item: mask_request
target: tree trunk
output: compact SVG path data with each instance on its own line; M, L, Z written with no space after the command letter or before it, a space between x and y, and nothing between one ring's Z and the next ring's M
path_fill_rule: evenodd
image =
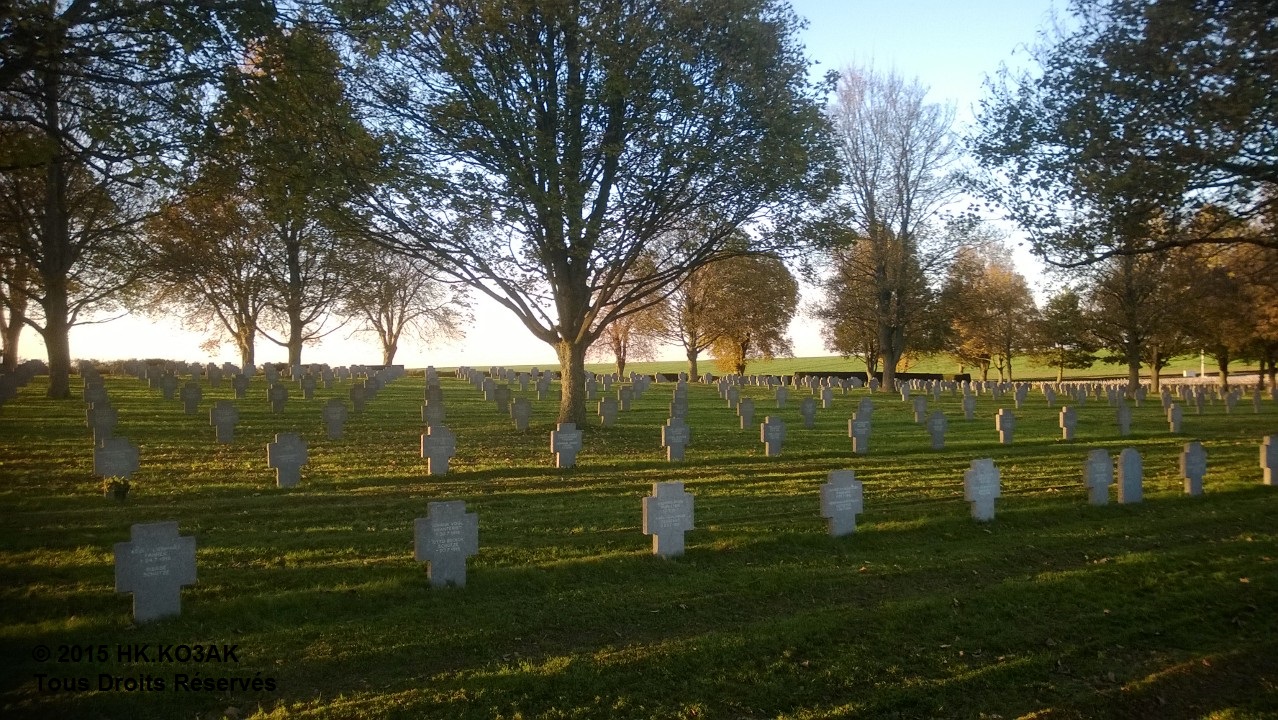
M393 360L397 350L397 343L393 342L383 344L382 365L389 365L393 364Z
M1218 352L1216 355L1219 372L1219 379L1221 387L1221 391L1226 394L1229 390L1229 382L1228 378L1230 359L1228 352Z
M883 323L879 330L883 361L883 367L881 389L886 392L895 392L896 387L895 382L896 367L902 355L902 349L897 337L900 333L892 327Z
M240 355L241 363L240 367L241 371L254 364L255 358L255 353L253 345L251 343L247 345L241 345L240 350Z
M1160 391L1160 370L1161 360L1158 348L1155 346L1152 350L1152 361L1150 365L1151 369L1151 391L1156 393Z
M1063 364L1058 365L1057 384L1063 383L1063 374L1064 368Z
M25 310L14 307L10 309L6 320L8 324L4 327L3 338L3 364L0 368L7 372L12 372L18 368L18 351L20 338L25 320Z
M1012 357L1009 353L1006 358L1007 378L1008 382L1014 382L1012 361Z
M50 383L47 395L53 399L67 399L71 397L69 382L71 362L69 343L69 325L67 291L66 284L59 279L46 279L44 308L45 318L43 337L47 350Z
M1137 390L1140 386L1141 349L1138 341L1132 338L1127 338L1125 344L1125 354L1128 366L1128 378L1129 382L1127 394L1129 398L1134 398Z
M301 359L304 329L299 315L290 312L289 325L289 335L287 343L288 357L288 363L290 367L301 365Z
M686 354L688 361L688 367L689 381L696 382L698 377L698 363L699 351L693 349L689 349Z
M561 381L561 400L557 423L567 422L576 423L579 428L584 428L586 424L585 397L584 381L585 377L584 361L587 343L576 343L560 340L555 347L560 361Z

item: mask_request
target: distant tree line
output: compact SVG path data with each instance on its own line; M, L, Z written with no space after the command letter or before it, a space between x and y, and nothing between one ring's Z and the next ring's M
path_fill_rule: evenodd
M1013 358L1029 353L1063 370L1104 359L1158 371L1175 354L1203 348L1225 369L1236 359L1260 360L1272 375L1278 350L1275 268L1275 35L1263 3L1162 0L1077 1L1068 32L1042 36L1032 69L994 78L972 134L957 135L950 106L929 102L919 83L868 68L847 68L814 85L798 34L803 24L783 0L712 0L550 3L457 0L279 4L258 0L221 0L191 4L138 0L119 4L18 2L0 29L0 337L11 367L22 326L42 334L49 356L51 397L69 397L69 328L131 310L177 315L253 363L259 337L279 346L297 364L306 345L343 328L376 336L389 363L406 337L451 338L468 325L469 297L479 294L504 307L557 353L564 381L559 418L583 421L586 352L624 364L660 344L683 347L694 375L705 353L724 371L743 372L749 359L790 353L786 328L798 309L799 277L821 290L806 312L823 323L828 348L882 374L886 385L923 352L946 352L984 376L1014 377ZM1060 269L1042 309L985 216L993 212L1013 221L1037 255ZM972 196L986 207L955 211Z

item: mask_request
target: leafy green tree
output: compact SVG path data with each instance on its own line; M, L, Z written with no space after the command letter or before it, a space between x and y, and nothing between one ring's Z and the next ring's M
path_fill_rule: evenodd
M272 291L261 245L271 230L257 210L224 175L203 175L184 188L146 224L153 278L143 308L152 313L177 313L186 325L209 335L204 347L211 349L228 338L239 352L241 367L249 367L255 363L255 339Z
M710 349L721 371L744 374L748 359L760 358L765 359L792 354L792 346L787 334L789 324L797 309L799 293L797 280L779 257L768 255L744 255L716 262L706 267L707 301L706 315L716 337Z
M341 224L336 209L347 200L348 184L362 180L379 165L381 148L360 123L340 73L342 62L332 41L317 24L303 21L289 27L275 27L255 44L249 63L226 73L224 98L215 112L216 133L211 154L226 178L255 210L266 229L258 244L270 291L258 329L262 336L287 350L289 365L300 364L303 346L330 333L342 324L335 311L350 287L347 260L364 255L350 229Z
M1034 328L1035 357L1041 362L1057 369L1057 382L1063 381L1065 369L1088 369L1097 361L1097 347L1079 293L1071 289L1064 289L1048 298Z
M38 232L32 241L19 246L27 265L36 273L39 295L33 298L38 324L48 352L50 376L49 397L70 398L70 327L91 314L105 312L131 280L128 257L105 246L134 243L139 225L153 209L150 201L162 192L161 183L179 157L210 72L235 51L238 29L267 15L262 3L222 2L179 3L145 0L117 3L23 1L9 7L0 26L0 136L5 144L1 169L9 186L26 185L34 194L28 207Z
M827 184L825 126L797 32L801 23L785 3L774 0L516 2L512 0L391 0L369 22L378 41L365 43L369 125L395 135L403 182L369 186L359 220L381 230L381 241L419 256L453 279L469 284L515 314L534 336L556 348L563 380L559 420L585 422L584 352L608 326L680 287L697 268L724 255L741 227L751 226L754 251L781 242L773 231ZM653 263L651 272L634 273L640 260ZM695 223L697 232L675 233Z
M382 347L382 364L391 365L403 339L414 338L429 345L438 340L455 340L463 337L472 320L470 305L463 290L439 281L429 267L411 257L375 247L360 255L357 265L349 270L349 288L339 304L340 311L359 322L359 330L374 335Z
M1068 30L1046 38L1033 54L1037 67L1017 73L1005 70L989 87L970 146L984 172L976 179L975 190L999 206L1027 232L1036 253L1055 264L1075 267L1119 254L1146 253L1195 244L1250 242L1278 246L1273 234L1238 235L1237 227L1274 211L1278 196L1270 190L1278 184L1278 163L1273 139L1278 132L1278 70L1278 35L1273 28L1273 3L1245 0L1071 0ZM1193 222L1201 209L1212 205L1229 210L1215 223ZM1131 240L1155 224L1174 230L1138 243Z
M973 249L963 249L950 267L941 294L941 304L948 316L950 328L948 345L951 353L961 362L977 365L981 370L983 380L987 380L990 367L997 368L1000 379L1013 380L1013 358L1033 347L1031 329L1037 320L1038 312L1026 281L1005 259L1007 250L995 245L983 253Z
M844 217L844 231L838 235L852 240L852 247L838 247L830 254L835 273L827 286L824 316L827 320L827 345L832 338L828 330L839 328L841 336L855 338L850 345L835 343L842 354L862 354L873 346L883 358L883 385L891 391L898 361L913 346L910 328L922 322L931 298L930 282L942 272L956 249L955 234L947 232L941 217L942 210L957 197L958 185L951 173L959 151L952 131L954 108L926 102L926 89L916 82L908 83L896 75L849 68L839 75L835 100L829 111L844 180L836 199L834 215ZM877 337L867 343L871 321Z

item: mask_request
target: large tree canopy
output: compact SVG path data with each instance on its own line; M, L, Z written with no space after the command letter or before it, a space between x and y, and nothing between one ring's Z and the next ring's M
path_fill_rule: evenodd
M1278 198L1278 39L1274 3L1249 0L1071 0L1069 30L1047 38L1034 53L1037 69L1017 74L1004 71L983 102L971 148L983 169L975 188L1026 230L1036 252L1053 264L1077 267L1119 254L1140 253L1193 244L1240 241L1237 227L1273 210ZM1207 204L1229 209L1228 222L1175 233ZM1250 234L1240 239L1277 246L1274 234ZM1160 227L1159 237L1133 243L1145 228Z
M825 127L816 92L807 82L808 63L795 36L800 22L785 4L772 0L594 0L539 2L460 0L393 0L375 22L381 41L368 45L367 88L377 130L397 134L403 182L369 191L360 222L382 229L384 242L419 256L505 306L538 338L556 348L564 376L560 420L584 422L583 359L586 348L613 321L657 303L699 266L724 254L739 227L750 226L756 251L769 235L766 221L800 205L824 186ZM653 266L646 272L633 272L642 257Z

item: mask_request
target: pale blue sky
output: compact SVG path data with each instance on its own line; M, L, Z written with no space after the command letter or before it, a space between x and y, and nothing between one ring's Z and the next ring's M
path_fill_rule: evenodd
M810 21L802 37L810 56L819 62L818 74L853 64L893 70L907 78L917 78L930 89L930 100L955 103L960 123L970 122L972 109L981 96L984 76L994 73L1003 61L1016 67L1026 62L1024 47L1035 43L1038 31L1049 24L1051 7L1063 12L1065 0L791 0L796 12ZM464 340L451 346L426 350L413 342L403 343L397 360L415 368L429 364L441 366L539 363L550 367L556 356L500 306L480 300L476 320ZM127 317L110 323L73 329L71 339L73 356L102 359L141 357L165 357L195 361L209 359L199 348L201 336L182 330L176 322ZM379 362L380 352L374 343L340 330L320 345L304 349L303 361L342 364ZM799 319L790 326L797 356L826 356L817 326ZM267 341L258 340L258 363L285 361L286 352ZM1016 252L1017 264L1033 285L1040 286L1037 267L1023 250ZM43 357L44 347L29 330L23 336L23 357ZM212 359L238 361L232 348L227 345ZM682 353L672 349L662 356L676 360Z

